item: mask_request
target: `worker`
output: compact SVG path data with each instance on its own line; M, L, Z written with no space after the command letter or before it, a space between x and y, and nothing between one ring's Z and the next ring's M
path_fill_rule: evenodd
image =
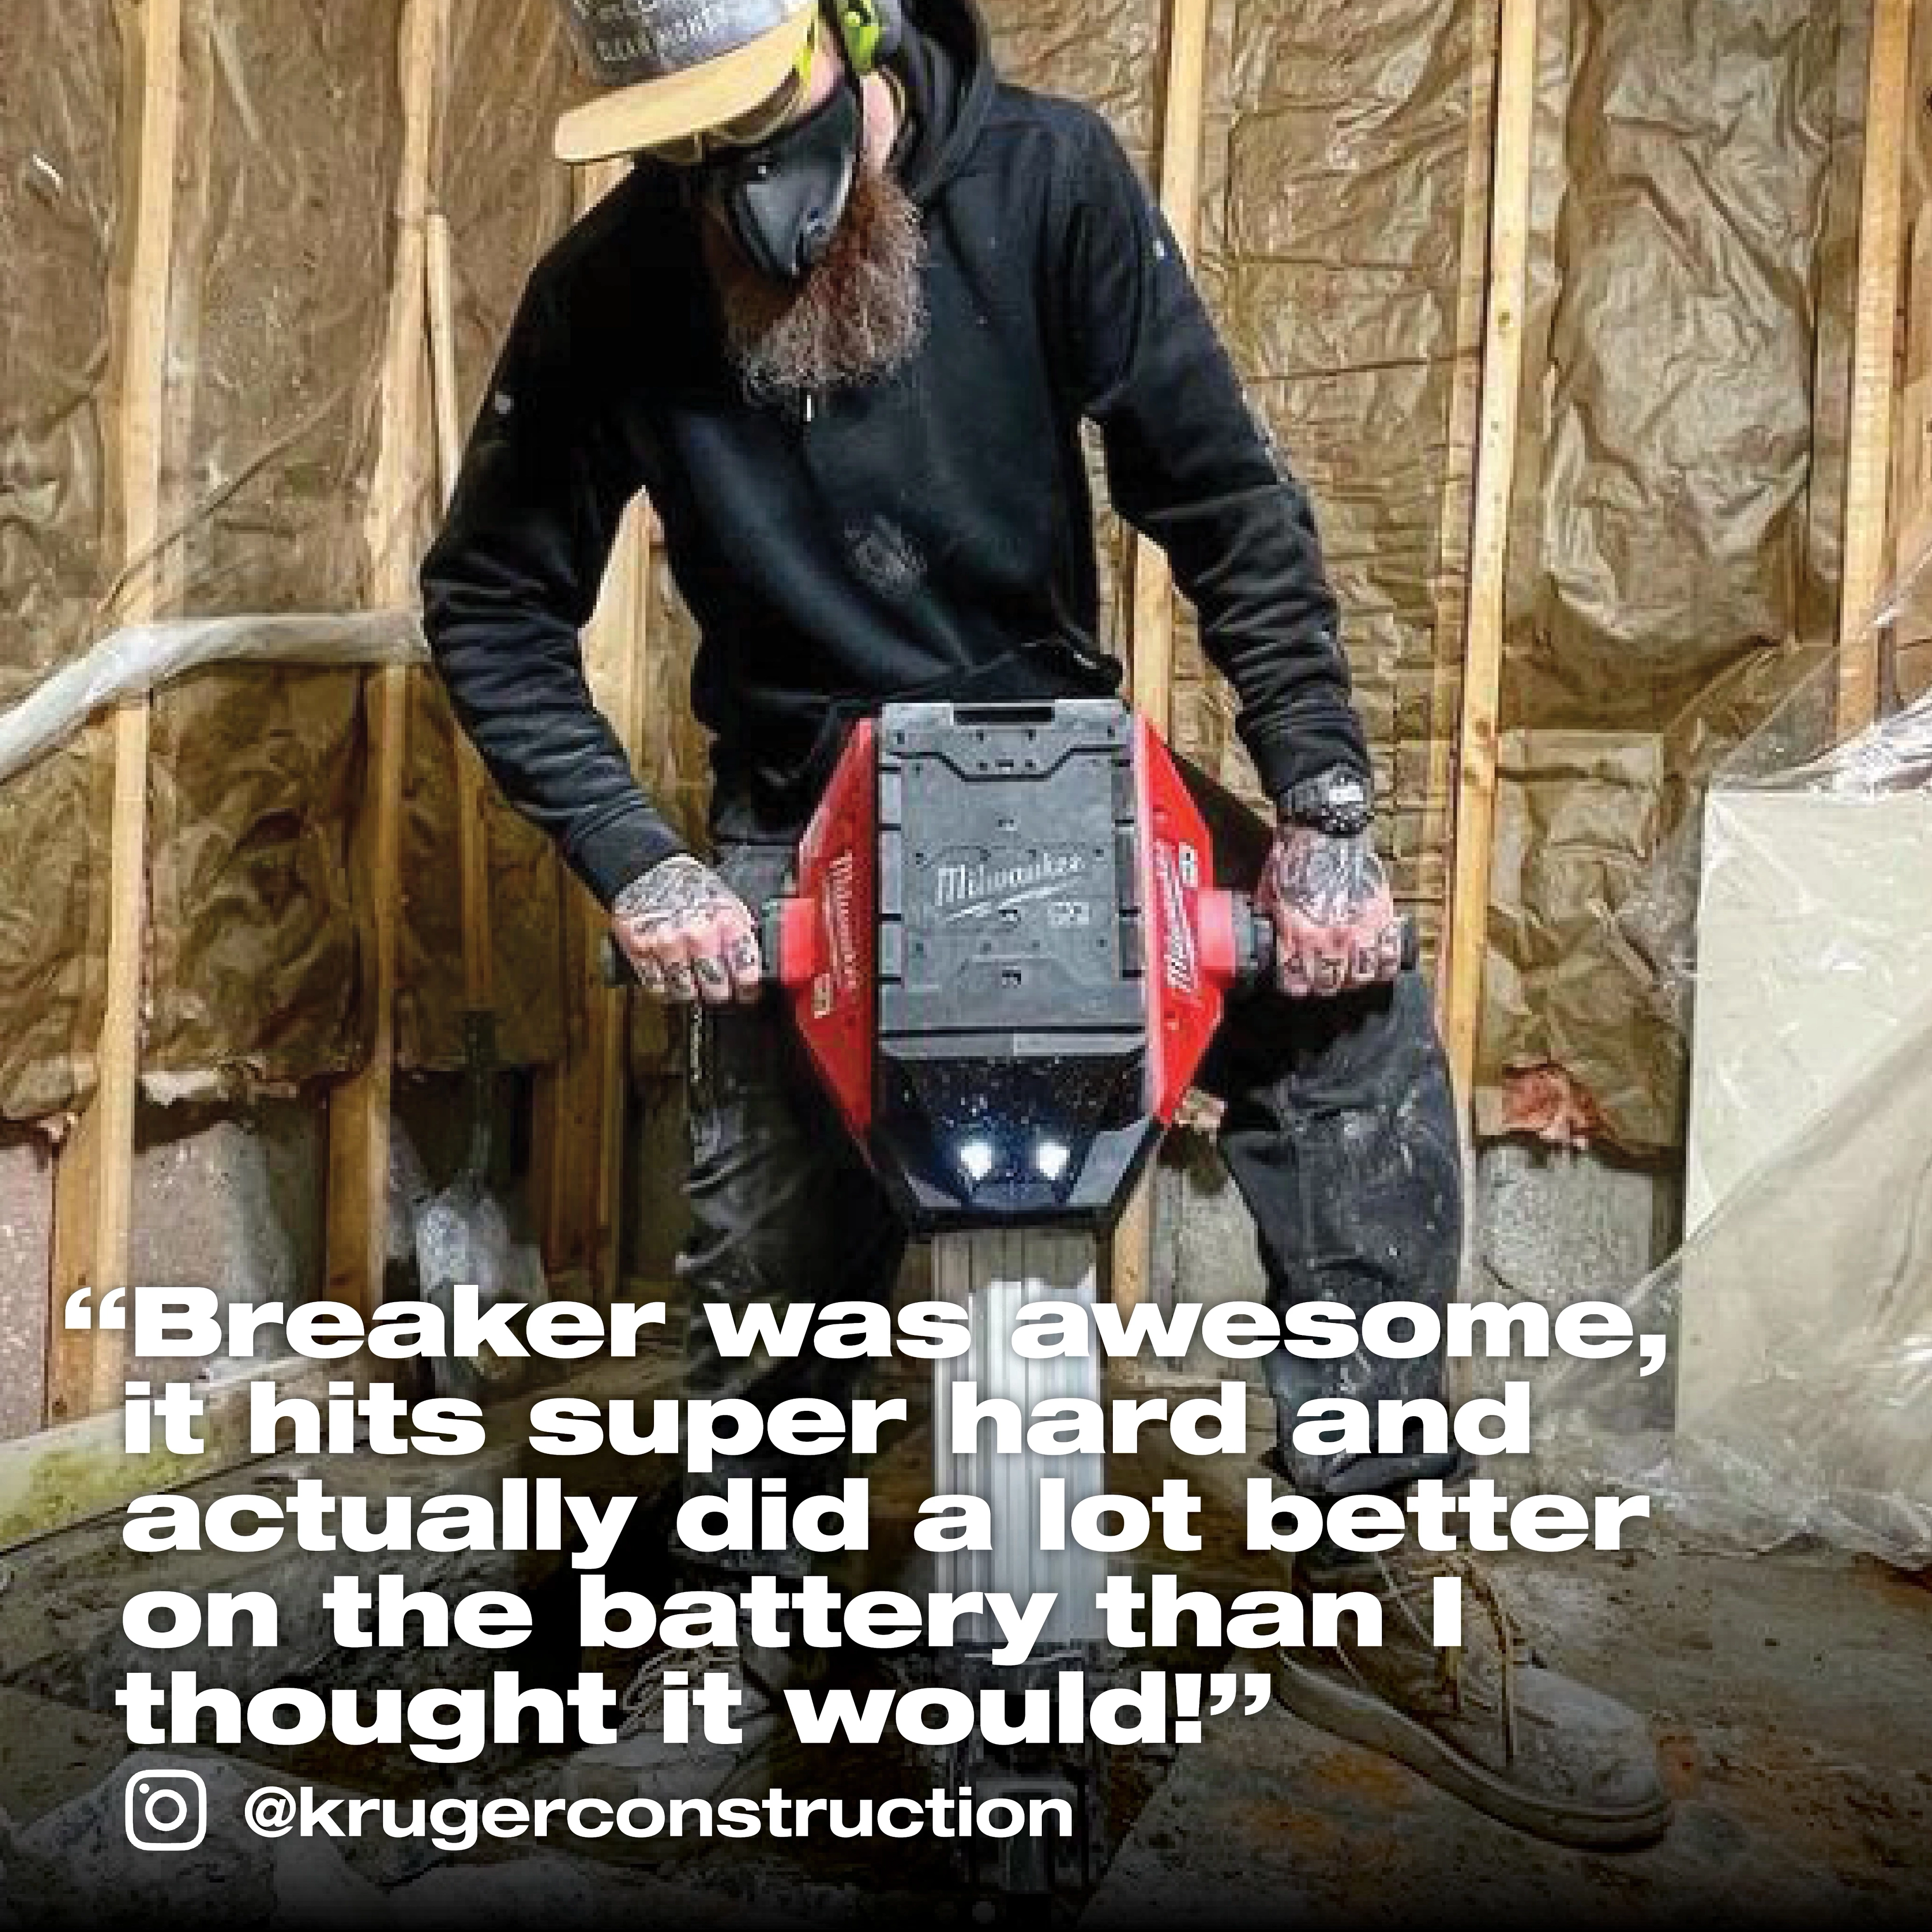
M970 0L566 0L564 14L597 87L557 127L562 158L635 164L536 269L508 335L423 581L428 639L458 716L509 802L555 837L650 994L691 1010L689 1236L679 1265L694 1303L888 1297L906 1236L759 988L757 907L773 894L852 718L891 699L1015 700L1112 694L1120 672L1099 642L1095 546L1082 424L1096 427L1114 507L1165 552L1212 665L1234 686L1240 736L1277 817L1260 892L1277 935L1280 988L1248 1007L1216 1052L1222 1155L1254 1219L1272 1298L1445 1304L1456 1291L1462 1210L1457 1124L1425 983L1401 964L1401 932L1373 836L1370 772L1309 500L1248 404L1172 235L1104 120L1084 106L1004 82ZM1536 1662L1508 1616L1469 1615L1460 1652L1436 1650L1420 1612L1431 1587L1419 1552L1357 1557L1324 1544L1297 1564L1297 1588L1371 1591L1383 1601L1384 1642L1280 1658L1280 1695L1305 1718L1399 1756L1492 1814L1558 1840L1603 1846L1655 1837L1669 1816L1648 1732L1633 1712ZM649 800L586 686L578 645L626 506L643 491L661 520L669 564L699 629L690 703L712 741L709 857L693 852ZM1277 1352L1270 1375L1279 1416L1322 1392L1370 1399L1440 1396L1442 1358L1307 1361ZM1298 1455L1282 1427L1276 1467L1310 1497L1385 1491L1456 1473L1454 1454ZM854 1365L812 1356L758 1364L750 1386L760 1401L845 1393ZM706 1322L692 1323L691 1391L744 1393L747 1364L720 1360ZM786 1472L784 1460L722 1459L709 1480Z

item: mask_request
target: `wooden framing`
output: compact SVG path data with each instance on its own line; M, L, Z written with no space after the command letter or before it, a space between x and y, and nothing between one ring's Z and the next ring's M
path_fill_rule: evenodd
M358 860L370 908L370 969L376 1024L371 1052L364 1068L338 1088L330 1100L326 1233L327 1294L368 1310L380 1300L386 1253L404 766L410 673L394 667L370 673L364 684L370 782L364 815L358 829ZM372 565L372 593L378 603L408 605L415 601L415 565L430 474L427 331L427 223L434 118L447 50L447 0L406 0L399 50L404 136L397 206L397 241L382 392L382 437L365 526Z
M1160 205L1184 257L1191 265L1198 242L1202 133L1210 0L1169 0L1166 68L1158 184ZM1133 539L1130 630L1131 693L1135 706L1166 736L1172 728L1174 624L1174 592L1165 558L1156 544L1142 536ZM1154 1182L1150 1173L1132 1196L1111 1238L1110 1283L1112 1298L1123 1307L1138 1305L1148 1299L1152 1275Z
M149 707L145 698L118 705L108 722L112 766L110 903L104 1017L95 1055L95 1090L64 1148L56 1173L46 1410L50 1424L74 1420L118 1405L124 1334L96 1328L69 1334L61 1323L68 1298L83 1286L101 1294L128 1284L144 955ZM135 239L125 311L127 333L120 404L118 460L131 589L125 620L137 623L160 614L155 556L160 532L168 319L175 238L175 188L182 109L182 0L148 0L142 11L140 146L134 202Z
M1522 378L1536 82L1538 0L1502 0L1480 403L1474 470L1467 637L1456 756L1456 800L1441 996L1446 1047L1460 1098L1466 1108L1473 1094L1487 924L1496 794L1508 538L1514 484Z
M1873 620L1890 569L1888 498L1892 480L1892 441L1900 336L1899 308L1905 265L1905 146L1910 111L1913 0L1873 0L1872 36L1866 111L1839 636L1838 725L1841 736L1863 729L1878 715L1883 640Z
M628 1057L632 995L598 986L592 988L586 1037L584 1120L594 1135L582 1150L588 1157L588 1251L597 1298L607 1305L616 1292L620 1269L625 1135L629 1089ZM593 691L635 766L644 748L655 557L659 534L655 514L641 499L628 511L615 551L607 610L588 639L587 671ZM603 910L584 892L586 944L601 944L608 926Z
M1500 0L1475 0L1471 29L1469 103L1455 333L1454 368L1446 434L1446 460L1433 592L1435 667L1430 696L1429 754L1422 808L1421 850L1448 855L1453 840L1457 725L1469 604L1474 458L1481 394ZM1443 884L1444 929L1436 936L1438 952L1446 950L1447 878ZM1443 982L1438 976L1438 1016Z
M1932 687L1932 8L1921 6L1916 13L1910 99L1914 118L1908 148L1908 200L1901 370L1893 456L1892 576L1894 581L1918 571L1893 634L1905 699L1913 700Z
M1210 0L1170 0L1167 66L1159 183L1160 204L1184 256L1192 263L1198 229L1202 138ZM1133 544L1133 584L1131 625L1132 691L1135 706L1165 735L1170 728L1173 678L1174 598L1166 563L1157 546L1139 536Z

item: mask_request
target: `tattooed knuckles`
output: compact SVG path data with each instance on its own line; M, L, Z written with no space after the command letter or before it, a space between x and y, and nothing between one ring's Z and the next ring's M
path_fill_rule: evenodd
M1275 913L1280 987L1291 997L1322 997L1394 980L1400 966L1401 934L1391 904L1366 908L1361 920L1350 926L1316 926L1278 906Z
M722 1004L757 998L763 968L756 929L748 908L717 874L686 854L664 861L620 894L613 909L613 931L646 994L672 1004Z

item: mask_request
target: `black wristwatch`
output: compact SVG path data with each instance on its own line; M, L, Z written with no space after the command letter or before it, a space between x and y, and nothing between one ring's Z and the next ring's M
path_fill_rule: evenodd
M1370 829L1373 817L1372 794L1368 779L1348 767L1337 765L1294 786L1279 802L1282 818L1335 837L1353 837Z

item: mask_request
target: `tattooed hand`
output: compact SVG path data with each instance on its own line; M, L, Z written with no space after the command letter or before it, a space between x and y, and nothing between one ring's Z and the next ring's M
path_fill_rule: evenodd
M1385 874L1370 832L1339 837L1286 820L1280 826L1265 868L1258 898L1276 928L1278 980L1282 992L1293 997L1327 996L1348 989L1394 980L1400 968L1403 939Z
M752 1002L759 996L762 965L756 922L747 907L712 869L688 854L664 860L620 893L611 913L613 934L646 994L673 1004Z

